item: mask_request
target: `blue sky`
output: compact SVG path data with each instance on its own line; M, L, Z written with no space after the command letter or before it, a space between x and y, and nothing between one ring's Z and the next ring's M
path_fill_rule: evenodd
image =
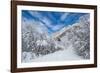
M52 33L57 31L61 29L66 26L71 25L77 22L81 16L86 15L84 14L89 14L87 13L79 13L65 12L60 12L46 11L38 11L26 10L22 10L22 19L25 18L28 20L30 20L42 23L43 24L45 28L47 28L48 33ZM42 25L40 24L39 24L37 25Z

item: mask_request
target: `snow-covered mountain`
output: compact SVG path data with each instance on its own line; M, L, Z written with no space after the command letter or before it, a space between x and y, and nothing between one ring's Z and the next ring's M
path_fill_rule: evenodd
M72 45L77 54L85 58L90 58L90 22L89 18L90 20L88 13L87 15L81 16L77 22L78 23L72 24L74 25L70 25L66 27L65 27L59 31L55 33L52 34L52 38L53 38L57 41L58 41L63 44L63 47L64 45L65 49L69 49L67 47L70 45Z

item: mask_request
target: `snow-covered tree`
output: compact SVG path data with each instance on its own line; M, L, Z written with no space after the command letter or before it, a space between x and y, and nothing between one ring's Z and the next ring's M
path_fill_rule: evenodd
M84 15L86 16L82 16L79 20L80 27L79 25L80 29L76 32L76 36L78 37L76 44L75 42L73 46L75 47L75 48L78 54L78 55L82 56L87 59L91 58L90 57L90 23L89 18L90 20L89 15Z
M63 47L64 45L65 49L68 49L68 46L72 45L75 51L76 51L76 55L77 53L78 55L84 57L82 58L89 59L90 57L90 19L89 21L90 17L89 19L89 14L87 14L85 15L80 17L78 21L76 21L78 22L72 25L68 25L70 26L65 27L60 31L56 33L53 34L53 38L55 39L55 37L57 42L58 37L60 39L60 43L63 43Z
M48 33L42 30L41 27L42 26L39 26L37 22L35 22L29 23L31 22L27 23L29 22L25 23L27 22L22 22L22 52L24 53L23 57L24 56L26 55L24 54L28 54L23 52L31 52L32 55L32 53L36 55L33 56L34 59L35 56L40 57L38 56L44 55L55 52L56 51L61 49L61 47L54 47L58 45L56 45L54 40L48 36Z

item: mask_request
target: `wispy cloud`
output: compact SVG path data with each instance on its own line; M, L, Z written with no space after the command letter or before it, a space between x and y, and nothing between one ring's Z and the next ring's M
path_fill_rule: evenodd
M40 19L42 18L42 15L37 11L28 11L32 16Z
M62 21L64 21L66 19L69 14L70 13L63 13L63 14L60 19Z
M53 22L46 17L43 17L42 21L49 27L52 28L54 26L50 24L53 24L51 23Z
M52 28L53 31L55 31L59 30L63 27L65 26L62 24L58 25L57 25Z

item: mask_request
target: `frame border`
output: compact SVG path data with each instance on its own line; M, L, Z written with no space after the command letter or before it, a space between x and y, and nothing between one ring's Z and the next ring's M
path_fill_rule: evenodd
M11 1L11 71L12 73L19 72L23 72L36 71L40 71L55 70L69 69L84 68L88 68L97 67L97 6L93 5L86 5L72 4L55 3L41 2L26 1ZM17 5L24 5L33 6L31 5L35 6L39 6L50 7L56 7L67 8L65 7L70 8L74 8L89 9L93 9L94 11L94 26L95 24L94 29L94 50L95 48L94 53L94 64L90 64L78 65L70 65L56 66L42 67L37 67L31 68L33 67L29 68L17 68Z

